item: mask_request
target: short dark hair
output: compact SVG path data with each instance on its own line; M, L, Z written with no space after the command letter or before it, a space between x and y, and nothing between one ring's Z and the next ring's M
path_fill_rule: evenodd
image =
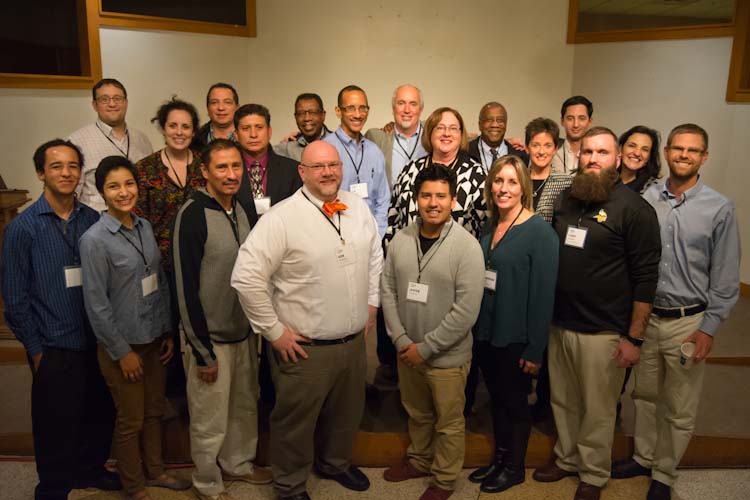
M202 164L208 169L212 158L213 152L216 151L231 149L236 149L242 155L239 145L230 139L218 138L207 144L203 149L200 154L202 160Z
M96 101L96 94L98 89L106 85L111 85L116 87L120 89L123 93L125 98L127 98L127 92L123 84L115 79L109 78L105 78L98 81L92 88L92 99Z
M295 110L298 103L302 100L315 100L322 110L325 111L324 106L321 98L318 94L314 93L303 93L298 95L296 99L294 104Z
M440 164L431 164L426 168L422 169L418 174L414 183L414 193L418 196L424 182L431 181L443 181L448 183L451 197L455 197L457 192L457 178L455 173L452 169Z
M197 133L199 126L199 119L197 111L194 105L185 101L179 99L175 96L172 96L171 100L165 102L157 109L156 114L151 120L152 123L157 123L163 129L165 128L169 113L175 110L181 110L186 112L190 115L194 133Z
M636 179L642 176L645 178L644 182L650 178L659 178L661 169L659 145L660 143L660 133L654 129L641 125L637 125L632 127L621 135L618 142L621 150L624 145L631 136L637 133L646 135L652 140L652 145L647 162L636 174Z
M584 96L577 95L569 98L564 101L561 108L561 118L564 118L566 111L569 106L578 105L583 105L586 107L589 119L593 116L593 111L594 111L592 102Z
M559 136L559 126L552 119L540 117L532 120L525 126L525 144L528 146L533 137L541 133L548 133L551 137L556 147Z
M667 147L671 146L672 140L675 135L689 133L697 134L702 136L704 144L704 150L708 150L708 135L705 129L696 124L690 123L686 123L677 126L671 130L668 136L667 143Z
M222 88L230 90L232 92L235 104L239 104L239 99L238 94L235 88L230 84L221 82L217 82L209 87L206 97L206 106L210 105L209 104L209 100L212 90L218 88Z
M46 142L39 146L34 153L33 160L36 172L43 173L46 159L46 153L49 148L64 146L76 151L78 157L79 165L83 166L84 158L83 153L79 147L70 141L57 138Z
M581 138L581 144L587 138L600 135L608 135L612 137L615 144L618 149L619 145L618 139L615 133L610 129L606 127L600 126L590 128Z
M338 94L337 100L337 104L340 108L343 103L343 93L348 92L356 91L361 92L366 95L363 89L356 85L350 84L341 89Z
M138 178L137 171L132 162L127 158L123 156L108 156L101 160L95 171L95 185L98 192L103 194L103 188L108 174L112 171L123 168L128 170L136 181Z
M234 124L235 128L239 128L239 123L242 118L252 115L257 115L264 118L267 126L271 126L271 116L268 108L260 104L251 103L243 105L236 110L234 117Z

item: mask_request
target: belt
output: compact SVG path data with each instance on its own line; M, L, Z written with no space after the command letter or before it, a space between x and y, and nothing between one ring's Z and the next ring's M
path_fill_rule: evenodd
M662 318L680 318L694 315L704 311L708 307L704 304L699 304L699 305L671 308L652 307L652 312Z
M312 340L308 342L298 341L297 344L304 346L323 346L338 345L347 343L355 339L361 332L357 332L338 339L322 339Z

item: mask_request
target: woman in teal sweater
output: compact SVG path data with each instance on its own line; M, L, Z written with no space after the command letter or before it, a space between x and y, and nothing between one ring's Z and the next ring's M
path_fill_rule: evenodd
M496 160L488 174L485 186L485 200L491 215L491 222L480 240L485 260L485 290L478 320L474 328L478 362L490 395L495 446L495 456L491 463L471 474L470 481L481 483L481 491L492 493L505 490L525 480L525 457L531 426L531 417L527 402L532 377L540 368L548 337L548 330L552 315L558 260L558 237L547 222L532 211L532 185L526 166L516 157L508 155Z

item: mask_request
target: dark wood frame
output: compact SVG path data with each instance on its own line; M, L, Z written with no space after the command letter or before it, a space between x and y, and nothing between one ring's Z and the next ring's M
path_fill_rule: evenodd
M750 102L750 0L737 0L737 7L735 15L735 27L726 98L726 102Z

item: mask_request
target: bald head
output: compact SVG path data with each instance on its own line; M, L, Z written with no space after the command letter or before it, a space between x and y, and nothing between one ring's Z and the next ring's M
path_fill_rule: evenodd
M325 141L318 140L309 144L303 151L301 161L298 170L303 183L313 196L323 201L334 201L337 197L342 178L342 164L336 148Z

